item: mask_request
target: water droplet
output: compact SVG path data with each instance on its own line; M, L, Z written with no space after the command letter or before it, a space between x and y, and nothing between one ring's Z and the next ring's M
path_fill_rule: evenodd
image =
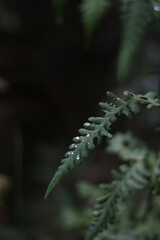
M71 149L69 150L73 150L77 148L78 146L75 144L71 144L69 148Z
M113 104L111 103L108 105L113 106Z
M111 138L114 136L112 134L108 133L108 138L112 139Z
M76 160L80 160L80 155L79 153L76 157Z
M160 6L156 5L154 7L155 12L156 11L160 11Z
M84 125L85 127L89 127L91 124L88 122L87 121Z
M80 137L78 136L76 137L74 137L73 140L75 143L79 143L80 141Z
M115 107L115 105L112 106Z
M90 135L90 133L87 133L86 137L89 137Z
M74 154L74 152L72 151L68 151L65 155L65 157L68 157Z
M129 91L127 90L126 91L125 89L124 94L126 97L129 93Z
M72 152L67 152L65 155L65 157L69 157L71 153Z

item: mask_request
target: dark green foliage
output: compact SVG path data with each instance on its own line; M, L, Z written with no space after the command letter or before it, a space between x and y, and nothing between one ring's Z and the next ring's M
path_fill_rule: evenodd
M160 210L159 200L160 200L159 196L153 196L149 207L148 205L149 203L147 198L148 196L146 195L143 201L138 204L134 203L130 200L128 198L128 200L124 202L120 201L118 205L119 209L117 212L117 217L115 225L109 225L108 229L106 230L95 239L100 240L137 240L141 239L143 240L147 239L151 240L158 239L160 238L160 230L159 226L160 222L159 216Z
M86 239L89 240L93 239L97 234L105 229L109 223L113 223L116 213L118 201L119 199L123 199L123 200L129 195L131 191L145 189L148 184L150 174L146 167L145 166L144 162L138 162L129 166L127 165L121 165L120 170L120 172L114 172L114 177L116 174L116 179L110 185L106 186L106 190L107 194L102 197L97 199L97 201L95 205L95 211L93 212L94 218L90 228L87 235Z
M119 167L119 171L113 171L114 179L112 183L107 185L103 185L106 191L106 194L100 198L98 198L95 205L94 218L90 228L87 235L86 239L89 240L93 239L98 233L103 231L109 225L109 230L105 230L105 235L106 239L116 239L117 236L121 237L122 233L115 234L110 232L110 224L117 220L117 211L119 210L121 202L127 200L128 202L128 197L136 191L149 190L154 194L160 193L157 190L159 183L159 157L157 158L155 153L147 148L142 142L135 138L129 133L123 134L118 133L109 143L109 146L107 147L107 151L118 154L119 157L123 160L128 160L130 164L123 164ZM149 236L149 231L145 228L143 223L136 232L144 236ZM153 236L156 232L154 227L151 235ZM124 239L127 238L127 233L123 233ZM138 235L133 236L137 240Z
M160 10L160 0L127 0L123 1L119 1L122 11L122 23L121 40L120 53L118 59L118 78L123 81L131 65L133 59L136 54L140 50L140 46L143 40L144 35L147 31L147 28L149 24L155 21L159 24ZM110 5L112 6L113 2L109 0L82 0L80 7L81 16L85 31L86 39L88 44L93 36L94 32L109 9ZM59 25L63 20L64 10L68 0L52 0L53 5L56 16L56 21ZM144 73L148 74L148 70Z
M86 35L88 39L89 40L90 40L92 36L94 31L101 20L106 12L109 6L109 0L99 0L97 3L97 0L83 0L83 1L80 7L82 15L82 19L85 29Z
M152 8L150 0L137 0L133 1L130 1L127 5L125 9L125 14L124 18L122 44L120 50L119 62L118 67L118 75L120 79L124 78L132 60L134 56L137 52L139 48L139 46L142 41L142 37L144 36L148 22L148 20L152 15Z
M93 239L97 234L107 227L108 224L113 222L116 214L117 206L119 198L124 200L130 193L132 191L145 189L148 185L150 174L146 167L144 162L142 161L137 161L136 163L129 165L131 166L125 165L121 165L120 168L120 172L115 172L114 170L115 181L114 181L107 187L106 188L107 194L99 199L97 200L97 204L95 205L94 218L93 222L88 232L86 239L89 240Z
M87 158L89 154L89 152L95 148L95 139L97 140L97 144L100 144L103 136L111 140L112 136L110 132L112 123L117 120L117 115L119 116L123 114L127 116L128 119L133 120L133 114L139 114L141 110L140 107L140 103L147 104L147 108L151 108L154 106L160 106L159 101L154 92L147 93L146 95L136 95L125 90L126 100L124 101L114 95L113 93L109 92L107 93L110 103L99 103L105 113L103 117L92 117L88 119L89 121L84 124L84 128L79 129L80 136L73 138L74 143L69 146L69 151L65 154L65 158L61 162L62 165L59 167L52 180L48 187L45 197L45 199L64 176L66 174L77 166L82 164L83 160Z
M119 157L123 160L143 160L146 155L147 151L147 147L145 146L143 142L142 142L136 138L135 137L133 138L132 134L129 132L125 134L116 133L111 141L109 141L109 145L107 146L106 151L110 153L118 154Z

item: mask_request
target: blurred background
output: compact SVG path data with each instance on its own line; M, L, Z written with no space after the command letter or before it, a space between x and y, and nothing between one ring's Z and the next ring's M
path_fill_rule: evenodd
M109 181L111 177L110 170L119 165L119 160L112 156L107 156L104 150L105 142L92 153L89 159L82 167L68 175L50 196L47 200L44 200L45 191L55 171L73 138L78 134L78 130L89 117L102 114L97 103L106 99L105 93L109 90L123 98L123 91L127 89L136 92L144 93L148 91L157 91L159 79L159 75L135 77L135 73L145 70L149 66L158 66L160 60L159 33L156 29L149 30L142 52L143 58L138 56L125 82L117 82L117 60L121 37L121 31L120 2L115 0L96 31L88 47L85 43L85 36L79 8L80 1L69 0L62 11L58 12L54 4L54 0L22 0L0 0L0 240L40 240L83 239L84 233L88 226L91 216L90 212L86 211L85 206L92 207L91 196L86 195L90 188L93 196L97 196L97 191L90 183L96 184ZM127 129L133 130L135 134L146 140L151 147L158 148L158 135L152 131L159 121L158 113L155 109L152 115L146 112L140 117L135 119L135 123L129 122L122 118L114 127L113 132L117 130L126 131Z

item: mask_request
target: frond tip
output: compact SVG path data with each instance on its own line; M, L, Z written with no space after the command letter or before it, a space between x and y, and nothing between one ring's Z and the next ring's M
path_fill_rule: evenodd
M155 106L160 106L159 100L155 93L151 92L145 95L136 95L132 93L125 92L126 97L125 101L117 97L111 92L107 92L110 103L104 102L106 103L99 103L105 113L103 117L92 117L88 119L88 120L79 131L80 136L73 138L73 142L69 147L69 151L65 154L65 158L61 160L61 164L55 174L49 185L45 196L46 199L53 189L57 186L60 181L69 171L73 169L77 166L83 163L84 159L88 157L91 150L95 149L95 139L97 140L97 144L101 144L102 137L106 137L109 139L113 138L110 132L112 123L116 121L118 116L122 115L122 114L126 115L128 119L133 120L133 114L139 114L141 111L140 103L147 104L147 107L150 109Z
M82 15L82 19L86 32L87 37L90 38L91 38L94 31L97 26L101 20L107 10L109 6L110 5L109 0L83 0L83 1L80 6L80 8Z
M118 171L114 170L112 172L114 179L110 184L106 184L100 185L105 191L104 195L100 198L97 199L94 209L93 215L93 220L87 235L86 240L91 240L101 232L105 229L106 233L110 233L109 224L115 222L117 219L117 210L119 210L119 204L125 201L129 197L130 193L150 188L152 190L158 190L159 189L156 184L157 182L157 174L159 171L159 161L157 161L156 154L147 148L139 139L135 138L129 133L123 134L118 132L109 143L109 147L107 148L107 152L116 154L124 161L128 160L128 164L121 164Z

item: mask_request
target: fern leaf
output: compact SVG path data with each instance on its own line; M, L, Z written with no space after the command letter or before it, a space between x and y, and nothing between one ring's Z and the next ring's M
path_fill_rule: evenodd
M115 216L117 220L116 211L119 207L119 203L125 200L129 196L130 192L137 190L150 189L153 195L159 194L160 190L159 186L160 178L160 154L157 155L152 151L145 147L143 143L138 139L133 137L130 133L123 134L117 133L110 142L108 150L119 155L125 161L125 154L131 155L129 159L132 160L129 165L124 164L119 167L119 171L114 170L113 173L114 180L111 184L107 184L106 190L107 194L98 199L95 205L94 217L93 222L88 232L86 240L91 240L100 232L107 227L110 222L112 223L112 221ZM138 227L136 230L138 234L137 237L140 234L145 224L143 224L142 227ZM154 93L145 94L149 97L155 97ZM143 155L140 153L144 153L142 158L142 156L138 158L138 154ZM154 230L151 235L153 235L157 232ZM111 234L109 229L105 232ZM148 232L146 232L146 236L149 237ZM136 154L131 153L136 151ZM114 237L114 231L113 234Z
M103 136L107 137L109 139L113 138L111 132L110 134L110 129L113 122L117 121L117 116L124 114L130 119L130 115L137 114L137 109L132 107L131 109L131 103L137 106L137 102L147 104L148 107L149 105L156 106L160 106L159 100L155 97L156 95L152 92L147 95L135 95L126 91L125 94L127 95L126 102L117 97L113 93L109 92L107 94L111 104L105 103L99 103L105 113L103 117L92 117L87 120L89 121L85 123L83 128L79 129L80 136L73 138L73 143L69 147L69 151L65 154L65 158L61 162L62 165L60 166L55 174L48 187L45 197L46 198L57 185L64 176L66 174L77 166L81 164L88 156L91 150L95 149L95 139L97 140L97 144L100 144Z
M113 139L110 140L108 145L106 149L106 151L111 153L118 154L119 157L123 160L143 160L145 157L147 153L147 149L142 142L138 139L132 136L133 135L129 132L128 132L124 134L120 133L117 133L115 134Z
M112 211L115 216L115 220L116 224L112 225L107 225L110 223L110 219L106 218L101 214L97 212L97 220L94 216L94 224L92 224L88 234L88 239L90 240L99 233L102 229L107 228L97 239L122 239L137 239L141 238L146 239L154 239L159 237L159 227L158 229L159 221L157 215L159 211L159 197L155 199L155 195L159 195L160 191L159 185L160 179L160 153L158 155L154 152L145 147L143 143L136 138L134 138L129 134L118 134L111 140L110 145L114 147L116 142L120 141L119 147L113 152L121 156L121 152L123 152L124 145L121 143L125 141L126 145L125 147L130 153L136 149L140 151L144 148L146 153L144 157L140 159L136 156L134 160L129 166L124 164L120 166L119 171L113 171L113 175L115 180L109 185L110 187L106 188L108 193L109 193L108 189L111 189L111 186L114 186L110 192L117 200L115 200L116 206L114 204ZM127 213L132 210L130 209L129 204L127 207L129 193L132 191L145 189L147 187L147 192L152 193L152 200L149 204L151 204L150 206L148 215L146 213L146 207L148 203L145 198L144 205L140 206L141 210L138 213L138 218L140 220L135 226L135 216L133 216L134 224L134 229L133 229L132 220ZM105 196L101 198L103 199L102 204L95 205L95 211L100 209L103 213L103 208L107 211L104 207L112 207L112 206L107 206L107 201L105 204ZM120 150L120 144L123 147ZM118 212L119 213L115 212L117 207ZM137 216L137 212L135 211L136 216ZM104 217L104 221L101 219ZM144 216L145 213L147 216Z
M120 173L116 174L116 180L109 185L111 186L106 189L108 190L106 195L102 197L97 199L97 201L95 205L95 209L93 213L94 217L93 221L86 237L86 240L92 240L98 233L102 232L102 230L106 228L109 223L112 223L116 214L118 199L124 199L128 196L131 191L143 189L148 185L149 181L150 173L146 167L143 161L139 161L129 166L123 164L120 168Z
M109 0L83 0L82 4L81 4L80 8L82 15L82 20L85 27L86 35L89 40L92 36L95 29L103 17L109 6Z
M131 62L134 56L137 52L141 42L146 30L147 24L147 18L151 16L152 7L149 0L133 0L135 1L130 1L127 6L128 8L125 14L124 20L124 26L123 33L122 42L120 50L120 53L118 65L118 78L122 80L125 76L127 72Z

